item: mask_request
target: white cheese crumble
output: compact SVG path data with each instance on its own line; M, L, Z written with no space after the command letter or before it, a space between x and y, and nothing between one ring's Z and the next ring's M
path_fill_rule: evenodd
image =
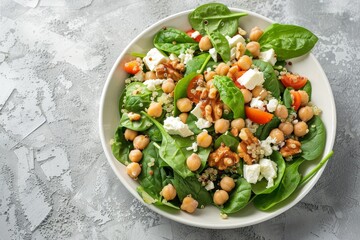
M207 185L205 187L206 190L209 191L215 188L214 183L211 181L209 181Z
M212 58L216 63L217 61L217 52L215 48L211 48L210 50L209 48L209 53Z
M274 186L274 180L277 176L277 164L274 162L268 159L261 159L259 162L260 167L260 171L261 177L264 177L268 182L266 188L270 188L270 187Z
M200 33L197 31L196 31L191 34L191 38L196 39L199 35L200 37Z
M236 47L232 47L234 48L231 48L230 55L230 60L231 60L235 59L236 55Z
M276 57L274 49L269 49L269 50L262 52L260 52L259 59L260 59L271 64L273 66L274 66L277 60Z
M265 111L265 104L262 100L261 101L259 97L255 98L252 98L251 102L250 103L250 107L259 109L260 110Z
M212 126L212 123L203 118L199 118L195 123L195 124L199 129L203 129L208 128Z
M245 164L243 168L244 176L247 182L254 184L258 181L260 174L260 166L259 164L255 164L249 165Z
M181 61L182 63L187 64L188 61L192 60L193 56L193 55L195 51L191 49L187 49L184 53L181 53L178 57Z
M164 121L164 129L171 135L179 135L183 137L186 137L194 135L194 133L190 130L188 125L183 123L180 119L179 117L175 117L169 116L171 117L167 117Z
M243 44L245 47L246 43L245 40L242 36L237 34L238 35L232 36L234 37L225 36L228 41L230 48L236 47L237 43L239 43L239 42Z
M260 145L263 151L264 151L264 155L266 156L270 156L272 154L273 150L272 146L271 145L271 144L275 144L276 142L276 140L272 138L270 136L268 137L264 140L261 141Z
M152 48L143 59L143 61L148 69L152 71L154 70L156 66L165 60L166 60L166 58L158 49L154 48Z
M190 113L197 117L198 119L203 118L201 109L201 105L203 104L199 103L195 106L195 107Z
M172 52L169 56L169 59L172 60L178 60L178 57L173 53Z
M142 83L145 85L146 85L147 89L151 91L155 91L157 86L161 85L165 80L163 79L149 79L151 80L147 80Z
M270 112L274 112L276 109L278 105L278 100L274 98L272 98L272 100L271 98L266 106L268 111Z
M197 152L198 151L198 147L197 142L193 142L191 146L186 148L186 150L190 151L193 150L193 152Z
M239 78L237 80L240 84L246 87L247 89L252 90L257 86L259 86L263 84L264 82L264 77L263 73L257 70L251 69L249 69Z

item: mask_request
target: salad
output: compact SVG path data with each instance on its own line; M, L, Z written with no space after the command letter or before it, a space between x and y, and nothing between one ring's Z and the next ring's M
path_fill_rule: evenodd
M192 28L187 32L167 26L159 30L153 38L154 47L146 53L132 53L133 59L125 63L124 70L129 74L119 101L120 122L111 145L114 156L126 166L127 175L140 183L137 190L146 203L166 206L192 213L209 205L217 205L223 218L239 211L251 202L259 210L266 211L283 201L314 176L332 155L332 151L313 169L304 177L297 171L304 162L318 159L323 153L326 141L326 130L320 116L322 111L311 101L312 91L311 82L308 78L288 70L287 66L292 64L289 59L301 56L311 51L319 38L303 27L273 23L265 29L254 26L247 26L251 31L247 32L239 27L239 19L247 13L231 12L225 4L209 3L198 7L187 16Z

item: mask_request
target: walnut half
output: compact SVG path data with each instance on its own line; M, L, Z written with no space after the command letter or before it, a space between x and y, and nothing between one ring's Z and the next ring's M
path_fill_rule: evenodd
M239 144L237 149L238 151L239 156L243 159L246 164L250 165L258 161L261 155L261 151L260 142L251 132L248 128L242 128L239 135L242 141Z
M281 154L284 158L292 156L296 154L301 153L301 143L298 141L290 138L285 141L285 146L280 149L280 152Z
M215 166L216 168L220 170L224 170L229 167L233 166L239 162L239 157L236 153L232 152L228 146L225 146L222 142L221 146L209 155L208 162L209 166L211 167Z

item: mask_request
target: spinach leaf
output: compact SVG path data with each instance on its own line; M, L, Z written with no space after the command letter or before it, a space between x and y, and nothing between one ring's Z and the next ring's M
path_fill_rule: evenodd
M251 195L251 186L245 179L241 178L237 180L236 184L235 189L230 195L229 200L225 203L223 208L220 210L223 212L229 214L237 212L247 205L250 199Z
M132 146L133 145L124 138L124 134L120 125L115 132L114 141L111 146L114 157L120 162L125 165L128 165L130 161L129 160L128 156Z
M270 159L276 163L278 168L277 173L277 177L274 182L274 186L266 189L267 183L266 179L263 179L255 184L252 184L252 191L256 194L258 195L263 194L268 194L275 190L278 186L279 186L284 174L286 166L284 159L278 151L273 151L272 156L271 154Z
M122 111L121 111L124 107L124 101L126 94L126 89L124 89L121 94L119 100L118 109L119 107L119 114L121 118L122 115Z
M160 142L162 141L162 135L159 129L154 125L153 125L144 133L150 137L151 141Z
M301 90L303 90L307 93L309 97L309 101L311 101L312 88L311 84L312 83L308 80L304 87L301 88Z
M260 210L268 210L277 204L288 198L296 189L300 183L301 177L300 173L298 172L298 168L303 161L303 159L299 159L294 162L290 164L286 164L285 172L280 184L278 188L268 194L258 195L253 200L254 206Z
M263 125L260 125L257 129L255 133L255 136L260 140L265 140L269 135L272 129L277 128L281 122L281 121L278 117L274 116L271 121Z
M209 35L211 42L213 46L216 50L219 55L220 55L222 59L225 63L230 61L230 47L227 39L226 39L224 35L223 35L219 32L210 32Z
M142 186L138 186L136 190L143 199L145 203L150 204L152 204L160 206L167 206L174 209L179 210L181 209L179 207L175 205L170 202L167 202L164 198L161 202L160 199L155 198L148 193Z
M264 85L265 89L271 92L274 97L278 98L280 95L280 85L279 81L271 64L267 62L265 62L261 60L253 60L253 64L258 68L260 69L260 71L264 73L264 77L265 81L263 85Z
M186 123L189 127L189 129L197 135L198 134L202 132L203 130L198 128L196 125L196 121L199 119L196 116L190 113L188 116ZM214 125L213 125L206 129L210 135L211 134L214 132Z
M283 100L284 104L287 108L291 108L292 104L292 100L293 102L289 88L286 88L283 95Z
M198 43L184 32L173 28L168 28L164 29L161 29L155 36L153 42L155 47L166 52L174 53L178 55L188 49L197 50L198 48Z
M131 112L139 112L144 109L150 106L151 100L152 92L148 90L146 86L143 83L139 82L134 82L129 84L126 88L126 92L124 106L125 109Z
M205 53L195 57L186 63L186 70L184 76L186 76L191 73L194 72L198 73L202 73L203 67L203 65L205 69L206 64L207 64L211 57L210 54L206 53Z
M198 201L199 204L198 207L204 206L208 205L212 203L212 198L210 194L201 184L195 176L184 178L182 178L179 174L175 173L174 176L173 184L176 189L177 193L177 195L181 202L187 195L191 195L194 199Z
M155 198L160 198L160 192L163 187L162 181L166 178L166 174L163 168L159 167L158 159L159 159L158 149L154 145L151 141L148 146L143 150L143 158L141 162L142 166L142 170L138 178L140 184L146 191L150 195ZM151 170L153 174L149 174Z
M176 116L180 114L180 112L177 107L176 103L178 99L187 97L187 88L192 79L199 73L193 72L183 78L178 81L174 90L174 116Z
M131 121L128 116L128 113L124 113L121 118L120 121L120 125L123 127L136 131L144 131L150 128L153 124L150 120L147 119L147 117L141 114L141 119L136 121Z
M234 114L234 118L245 118L245 114L244 99L243 95L239 88L236 87L234 83L229 77L223 76L218 76L218 75L213 78L213 83L217 89L220 95L220 99L231 109Z
M226 5L219 3L211 3L205 4L200 6L193 11L189 15L189 21L193 29L199 31L202 35L206 35L206 31L212 32L217 31L224 35L232 36L236 34L238 30L238 19L242 16L248 15L245 13L232 13Z
M278 59L284 60L301 56L309 52L314 46L319 39L311 32L305 28L293 25L289 25L274 23L268 27L258 41L261 47L261 52L272 48L274 49Z
M301 139L301 148L302 152L301 157L307 160L313 160L319 157L320 157L324 150L326 142L326 130L324 125L320 117L318 116L314 116L311 120L307 122L309 128L309 132Z
M214 146L215 149L219 148L221 145L221 143L223 143L230 148L233 152L237 152L237 148L239 144L239 140L233 136L228 132L226 132L216 139Z
M147 116L160 131L162 135L162 142L159 150L159 154L161 158L167 164L177 173L183 178L194 175L194 173L190 171L187 167L186 162L187 157L186 156L182 150L181 144L168 134L167 132L160 123L148 115L144 112L141 112Z

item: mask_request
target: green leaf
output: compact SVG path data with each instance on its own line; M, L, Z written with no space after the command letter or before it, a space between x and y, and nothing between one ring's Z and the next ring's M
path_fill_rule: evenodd
M120 125L123 127L136 131L144 131L150 128L153 124L150 120L146 119L148 118L142 114L141 115L141 119L136 121L131 121L128 116L128 113L124 113L121 118L120 121Z
M270 187L271 188L266 188L268 182L264 178L260 181L255 184L252 184L252 191L256 194L258 195L263 194L268 194L275 190L280 184L282 179L285 172L286 165L284 160L280 153L277 151L273 151L272 155L269 158L277 164L277 177L274 182L274 186Z
M308 80L304 87L301 88L301 90L303 90L307 93L309 97L309 101L311 101L312 88L311 84L312 83Z
M320 117L318 116L314 116L311 120L307 122L309 130L309 131L301 140L301 148L302 152L301 157L307 160L312 160L316 159L321 156L324 150L326 143L326 130L324 125Z
M224 35L223 35L219 32L210 32L209 35L211 42L213 46L216 50L219 55L220 55L222 59L225 63L230 61L230 47L227 39L226 39Z
M255 133L255 136L260 140L265 140L269 135L272 129L277 128L281 122L281 121L278 117L274 116L271 121L263 125L260 125L257 129Z
M288 198L297 188L301 180L301 176L297 169L304 160L303 159L299 159L294 162L290 164L287 164L283 178L278 188L268 194L258 195L255 197L253 202L255 207L263 211L271 209L272 207Z
M120 162L125 165L126 165L130 162L128 157L132 146L133 145L124 138L124 134L122 130L122 127L119 126L116 131L115 133L114 140L113 144L111 146L114 157Z
M212 203L212 198L210 194L201 184L195 176L184 178L183 178L175 172L173 183L177 192L177 195L181 202L186 196L190 195L196 200L197 200L199 204L198 207L204 206L208 205Z
M190 73L186 76L178 81L174 90L174 116L176 116L180 114L180 112L177 107L176 103L178 99L187 97L187 88L192 79L199 73L193 72L191 73Z
M202 67L205 63L205 67L211 56L207 53L205 53L195 57L186 63L186 70L184 76L186 76L191 73L195 72L199 74L202 73Z
M261 52L270 49L274 49L278 59L284 60L301 56L311 51L318 39L314 34L305 28L293 25L289 25L274 23L268 27L258 41L261 47Z
M161 29L155 36L153 42L155 47L166 52L173 53L178 55L183 52L184 52L188 49L197 50L198 48L198 43L184 32L173 28L168 28L164 29Z
M144 133L150 137L151 141L160 142L162 141L162 135L160 131L156 126L152 124L152 126Z
M245 118L245 114L244 99L243 95L239 88L236 87L233 81L229 78L225 76L218 76L218 75L214 77L213 83L217 89L220 95L220 99L231 109L234 114L234 118Z
M199 119L196 116L190 113L189 113L188 117L186 121L186 123L191 131L196 135L202 132L203 130L198 128L196 125L196 121ZM210 127L205 129L207 130L209 134L212 134L214 131L214 125L213 125Z
M224 145L229 147L233 152L237 152L237 148L239 144L239 140L233 136L228 133L230 132L226 132L216 139L214 146L215 149L219 148L221 145L221 143L224 143Z
M284 104L287 108L291 108L292 104L292 100L293 102L289 88L286 88L283 95L283 100Z
M170 202L165 201L164 198L161 202L160 199L155 198L148 193L142 186L138 186L136 190L137 190L138 194L141 196L145 203L150 204L152 204L160 206L166 206L177 210L181 210L180 209L179 207L175 205Z
M219 3L211 3L205 4L200 6L193 11L189 15L189 21L193 29L197 30L203 35L205 35L207 31L212 32L217 31L226 36L232 36L236 34L238 30L238 19L242 16L248 15L245 13L232 13L226 5Z
M134 82L127 85L124 105L124 109L125 109L131 112L139 112L150 106L151 100L152 92L148 90L146 86L143 83L139 82Z
M258 68L260 69L260 71L264 73L264 77L265 81L264 84L263 84L266 90L270 91L275 98L279 98L280 96L280 85L279 81L271 64L267 62L265 62L261 60L253 60L253 64Z
M230 194L229 199L224 205L224 207L220 210L225 213L230 214L237 212L243 208L247 205L250 199L251 195L251 186L245 179L241 178L237 180L235 190Z

